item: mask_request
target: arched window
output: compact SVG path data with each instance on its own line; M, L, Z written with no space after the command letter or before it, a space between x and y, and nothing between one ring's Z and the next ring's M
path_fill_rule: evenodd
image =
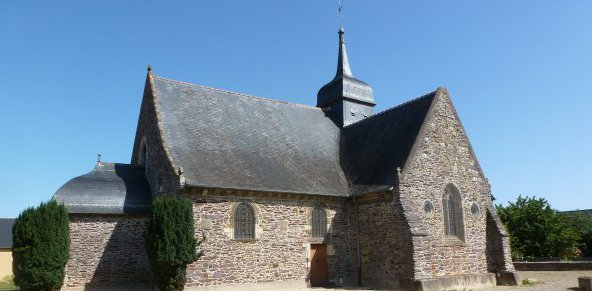
M251 239L255 239L255 219L254 212L251 206L247 203L243 202L236 206L234 213L234 239L241 240Z
M143 140L140 147L138 159L138 164L142 166L144 166L146 165L147 155L147 147L146 142L147 141Z
M317 207L313 207L311 215L311 221L312 237L315 238L323 238L326 236L327 230L327 225L326 210L319 206L315 206Z
M464 241L464 228L462 211L461 200L461 196L457 188L454 185L450 184L445 188L443 199L444 230L446 236L456 237Z

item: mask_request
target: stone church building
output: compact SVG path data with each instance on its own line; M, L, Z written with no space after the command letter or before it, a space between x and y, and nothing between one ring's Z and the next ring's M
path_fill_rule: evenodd
M196 236L206 235L207 241L200 246L205 255L189 266L187 287L214 290L248 290L326 285L357 285L404 290L432 290L515 283L519 280L511 261L507 234L493 207L490 185L479 164L446 89L441 88L395 107L374 113L375 101L371 87L353 75L348 62L343 32L340 28L338 62L335 77L318 91L316 107L273 100L162 78L148 70L130 164L99 162L92 171L69 181L56 192L54 199L65 204L70 212L71 251L66 270L65 288L115 285L151 282L151 273L145 249L145 236L152 198L161 195L176 195L193 201Z

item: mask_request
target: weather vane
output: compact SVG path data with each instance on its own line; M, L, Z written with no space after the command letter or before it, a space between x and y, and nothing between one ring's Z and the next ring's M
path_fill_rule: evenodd
M342 24L343 12L342 14L343 7L341 3L341 0L337 0L339 1L338 6L338 12L340 28L344 27L343 26Z

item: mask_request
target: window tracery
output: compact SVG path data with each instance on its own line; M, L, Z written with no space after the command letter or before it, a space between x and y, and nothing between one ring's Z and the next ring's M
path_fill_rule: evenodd
M444 227L445 236L448 237L450 236L459 238L460 240L464 240L464 228L462 211L461 200L461 196L458 189L454 185L450 184L445 188L443 196L443 205Z
M321 206L317 206L312 209L311 217L312 237L315 238L323 238L326 236L327 230L327 222L326 211Z
M234 239L241 240L255 239L255 218L254 211L250 205L245 202L243 202L236 206L234 213Z

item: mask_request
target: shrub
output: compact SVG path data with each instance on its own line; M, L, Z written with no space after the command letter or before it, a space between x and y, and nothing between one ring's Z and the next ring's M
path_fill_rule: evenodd
M156 285L163 291L183 290L186 282L186 271L187 265L197 260L202 254L202 252L197 253L197 247L205 240L204 236L201 241L197 241L194 235L194 221L191 201L184 199L179 199L173 196L160 196L153 201L152 208L152 216L148 227L147 250Z
M14 284L22 290L28 291L47 290L58 290L62 287L65 273L64 269L69 257L69 222L67 210L65 206L54 201L42 203L36 208L29 208L23 211L15 221L13 228L13 248L12 252L13 262Z
M575 226L570 218L552 209L548 201L543 198L529 197L523 197L520 195L514 203L510 202L508 206L497 205L497 210L500 217L510 235L510 241L512 254L516 256L529 257L564 257L574 254L580 238Z

